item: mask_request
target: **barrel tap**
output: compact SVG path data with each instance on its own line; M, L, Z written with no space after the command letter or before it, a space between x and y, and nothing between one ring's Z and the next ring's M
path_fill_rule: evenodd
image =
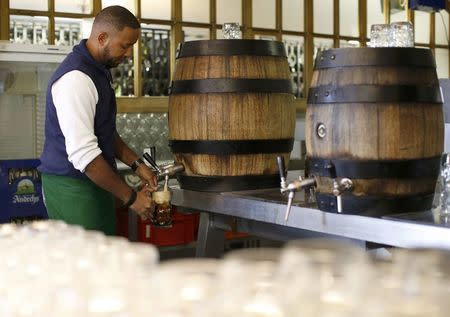
M163 165L157 165L155 158L156 152L155 154L155 149L153 146L151 149L151 155L146 152L144 152L143 156L147 161L153 168L155 170L158 181L164 180L166 181L172 176L180 172L184 171L184 165L179 163L171 163Z
M303 179L300 175L299 179L287 184L286 177L286 173L284 159L281 155L277 157L277 162L281 180L280 185L280 193L284 194L288 193L288 201L287 208L285 214L285 223L288 220L293 200L296 192L305 188L311 187L316 185L316 181L315 178L307 178Z
M353 189L353 183L351 179L347 178L342 178L338 180L337 176L336 169L333 163L329 162L325 167L328 171L333 181L332 193L336 198L337 207L337 211L338 213L342 213L343 208L342 207L342 193L346 191L352 191Z
M346 191L350 191L353 189L353 185L352 181L348 178L343 178L338 181L334 178L333 185L333 194L336 198L337 202L337 211L338 213L342 213L342 196L341 194Z

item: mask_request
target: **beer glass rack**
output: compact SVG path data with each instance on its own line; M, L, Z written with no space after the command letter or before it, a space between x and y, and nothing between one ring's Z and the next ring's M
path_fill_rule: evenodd
M142 94L146 96L159 96L168 95L168 89L170 82L170 31L162 29L142 29L141 42L143 51L142 58L143 67L142 68Z
M304 47L303 43L298 40L284 40L283 42L286 48L287 58L290 70L294 85L294 93L296 97L305 97L304 88Z
M112 85L116 96L134 96L134 77L133 60L132 56L116 67L111 69L111 73L112 75L113 81Z
M48 19L41 17L33 17L11 16L10 25L10 41L14 43L29 44L39 44L44 45L48 44ZM61 21L55 20L55 44L63 46L72 46L78 43L82 39L81 26L82 21L65 21L67 20Z
M78 22L58 22L56 19L55 24L55 45L73 46L79 43L82 38L81 27L81 22L77 23Z
M141 30L141 36L140 43L142 50L142 96L167 96L170 82L170 30L143 27ZM132 96L134 93L134 75L133 64L134 62L132 58L128 58L127 60L115 68L111 70L113 81L113 87L117 96Z
M39 17L11 17L10 24L10 41L14 43L29 44L41 44L43 45L48 44L48 19Z

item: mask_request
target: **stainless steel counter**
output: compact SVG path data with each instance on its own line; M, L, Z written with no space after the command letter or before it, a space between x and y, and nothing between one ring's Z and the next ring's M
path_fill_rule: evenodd
M286 198L279 193L278 188L264 190L220 193L212 193L173 189L173 198L172 203L187 211L191 210L202 211L199 233L197 256L220 256L220 243L223 243L223 231L232 228L258 236L283 241L303 237L336 237L362 243L370 242L383 245L411 248L416 247L426 247L450 249L450 224L438 217L434 217L431 212L400 214L382 218L375 218L363 216L338 214L323 212L315 208L315 204L305 202L305 195L298 192L288 220L285 224L284 218L286 206Z

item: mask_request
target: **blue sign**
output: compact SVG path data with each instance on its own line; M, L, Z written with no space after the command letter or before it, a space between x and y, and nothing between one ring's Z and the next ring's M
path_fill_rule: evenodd
M21 222L30 220L47 219L48 215L43 201L42 192L42 186L40 174L37 169L40 163L38 159L30 159L28 160L0 160L0 223L15 222Z
M445 0L409 0L408 5L409 8L414 10L431 11L438 11L442 9L445 9Z

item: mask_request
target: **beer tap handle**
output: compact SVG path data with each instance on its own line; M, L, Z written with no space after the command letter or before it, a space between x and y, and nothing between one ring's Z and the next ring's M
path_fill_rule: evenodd
M143 155L144 159L146 159L149 164L157 171L159 172L157 173L161 173L161 171L160 169L154 160L153 157L148 154L149 153L144 152Z
M284 221L287 222L290 214L290 209L291 211L292 204L295 194L295 192L294 191L290 191L288 197L287 209L286 209Z
M284 157L281 156L277 156L277 163L281 181L280 186L280 190L282 194L288 193L288 201L284 219L287 223L289 216L293 201L296 191L300 190L306 187L315 186L317 181L313 177L305 179L300 178L288 184L287 185L286 178L286 171L284 161Z
M333 184L333 194L336 198L337 207L337 211L338 213L342 213L343 209L342 204L342 193L346 191L352 191L353 189L353 183L351 179L347 178L343 178L339 181L336 180L338 179L334 179Z
M287 185L286 182L286 173L285 168L284 157L282 156L277 156L277 163L280 176L281 184L281 189L285 189Z
M333 186L332 190L333 194L336 198L337 211L338 213L342 213L343 208L342 207L342 194L343 192L348 190L351 188L352 184L351 180L347 179L342 179L341 181L338 181L337 176L337 174L335 166L330 160L325 167L328 172L329 172L329 177L333 179ZM351 183L350 184L349 186L347 180Z
M279 171L280 177L285 177L285 166L284 157L282 156L277 156L277 163Z
M342 195L340 194L336 197L337 205L337 211L338 213L342 213Z
M156 148L155 146L151 146L150 149L150 154L154 161L156 162Z

